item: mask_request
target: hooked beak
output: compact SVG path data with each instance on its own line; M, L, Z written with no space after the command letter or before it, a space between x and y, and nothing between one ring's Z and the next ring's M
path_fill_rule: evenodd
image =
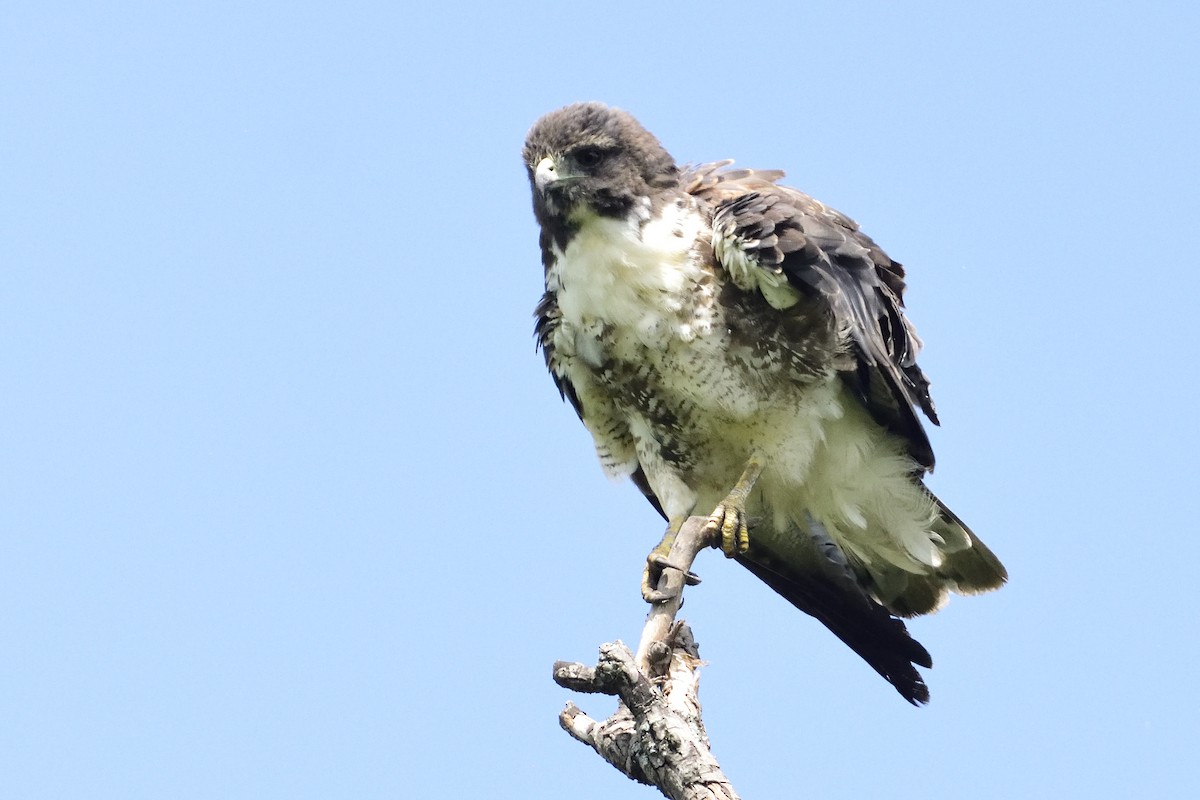
M561 169L559 162L551 157L546 157L539 162L534 171L534 183L537 190L543 196L557 186L573 181L581 176Z

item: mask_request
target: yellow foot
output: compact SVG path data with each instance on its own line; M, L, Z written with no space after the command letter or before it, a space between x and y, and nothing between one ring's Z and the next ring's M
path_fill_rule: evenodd
M715 542L719 536L721 550L728 557L746 553L749 548L749 528L744 506L726 501L720 504L711 516L705 527L705 532Z
M757 455L751 457L738 481L726 497L716 508L705 527L705 533L712 537L714 547L719 536L720 547L726 556L731 558L737 555L746 553L749 549L749 518L746 511L746 501L762 471L763 463Z
M642 575L641 592L645 601L652 604L663 603L676 597L682 590L682 585L695 585L701 582L697 575L670 562L668 557L683 519L678 523L671 523L662 540L647 557L647 563ZM662 580L665 569L674 569L684 573L682 584L672 587L668 585L672 582Z

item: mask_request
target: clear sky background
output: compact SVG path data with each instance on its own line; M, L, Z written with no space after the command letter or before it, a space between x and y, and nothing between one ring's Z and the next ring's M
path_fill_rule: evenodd
M713 552L702 556L686 609L707 660L700 692L716 755L744 797L1196 797L1200 643L1195 310L1196 228L1200 213L1200 14L1195 3L561 3L43 3L8 4L0 34L0 798L653 798L560 731L556 714L569 699L602 718L613 702L559 690L549 676L555 659L592 661L600 642L636 638L645 609L636 590L642 561L662 525L635 489L603 478L585 431L556 393L533 346L531 313L543 279L519 147L538 115L575 100L600 99L635 112L681 162L717 159L788 171L788 181L847 213L910 271L910 305L942 418L933 488L1006 560L1013 580L1001 593L962 599L910 627L934 655L931 705L914 710L836 639Z

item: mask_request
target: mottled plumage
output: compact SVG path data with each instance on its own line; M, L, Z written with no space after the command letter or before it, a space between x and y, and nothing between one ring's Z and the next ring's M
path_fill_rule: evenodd
M921 343L903 312L904 271L848 218L796 190L776 185L783 172L730 169L730 161L683 169L628 113L587 102L551 112L531 129L524 150L539 224L546 291L537 308L536 336L555 382L591 432L602 466L610 476L630 477L674 526L691 514L710 514L726 496L751 458L764 464L745 509L751 519L749 548L736 559L789 601L823 622L913 703L928 700L928 690L913 665L931 666L930 658L897 618L936 611L950 591L971 593L998 587L1007 577L997 558L922 484L935 459L916 409L937 423L927 379L915 362Z

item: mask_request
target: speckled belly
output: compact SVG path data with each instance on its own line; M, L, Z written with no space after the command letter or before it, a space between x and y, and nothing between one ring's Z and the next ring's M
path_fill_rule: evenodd
M635 343L613 342L612 358L601 375L605 388L629 426L640 464L665 506L675 505L667 514L710 512L736 482L752 453L764 456L768 465L752 504L761 504L766 496L793 489L804 479L827 420L842 412L827 378L797 373L785 359L758 359L750 348L737 345L727 332L688 341L673 341L660 350Z

